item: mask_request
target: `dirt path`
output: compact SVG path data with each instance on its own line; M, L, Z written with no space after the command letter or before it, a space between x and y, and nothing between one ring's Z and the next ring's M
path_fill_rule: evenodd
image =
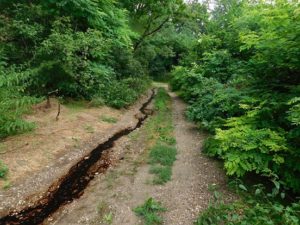
M217 185L228 201L234 196L226 189L225 174L217 162L208 158L201 153L201 149L204 141L205 135L199 132L193 124L186 121L184 117L184 113L186 106L175 94L171 93L173 105L173 121L175 128L175 135L177 142L177 148L178 152L177 159L173 167L173 171L172 180L163 186L159 185L154 185L150 183L152 176L149 172L149 166L147 163L147 147L145 138L147 137L147 131L144 126L138 130L132 135L119 140L111 152L111 157L122 158L123 160L112 166L106 174L101 174L93 180L81 198L62 208L54 215L45 222L45 224L58 225L93 224L135 225L144 223L133 213L132 209L139 205L143 204L147 198L152 197L161 202L168 209L162 216L166 225L192 225L200 212L208 206L211 195L209 188L210 185Z

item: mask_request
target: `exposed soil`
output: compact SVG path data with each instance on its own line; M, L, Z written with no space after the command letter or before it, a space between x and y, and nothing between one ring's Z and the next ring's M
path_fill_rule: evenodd
M10 138L6 140L2 145L2 153L1 158L10 167L10 174L8 178L13 185L9 190L0 190L0 216L3 216L12 211L18 211L26 207L30 206L39 199L43 198L42 193L46 193L49 186L65 175L73 165L99 145L107 140L114 134L126 129L132 129L137 123L140 106L150 97L150 92L140 99L136 104L126 111L119 111L104 107L97 109L68 109L62 106L62 112L59 121L55 121L56 111L55 107L49 110L39 110L33 115L27 118L32 121L37 121L38 129L33 133ZM111 124L104 121L103 116L113 118L119 121L115 124ZM26 143L22 146L13 145L15 143L22 143ZM76 138L74 143L74 136Z
M193 124L186 121L184 117L184 112L186 105L171 92L173 103L173 119L175 127L175 136L177 140L178 155L173 170L172 180L162 186L151 184L152 176L149 172L149 166L147 163L148 146L147 131L144 126L129 136L125 136L118 141L110 152L109 158L113 159L112 167L104 174L100 174L93 180L80 198L63 207L56 213L47 219L44 224L53 225L97 224L131 225L144 224L133 212L132 209L139 205L143 204L146 199L152 197L161 202L168 209L163 215L165 225L192 225L199 213L206 208L212 195L209 189L210 185L218 186L228 202L236 197L227 190L226 183L226 177L218 162L208 158L201 153L202 146L205 135L199 132Z
M103 134L110 130L115 124L105 122L101 119L109 116L119 121L124 111L119 111L108 107L94 108L86 108L79 106L61 106L61 113L58 121L56 121L57 109L57 101L51 98L51 108L46 109L46 103L44 102L34 107L34 113L25 117L27 121L35 122L37 127L33 132L16 136L10 137L0 143L0 159L8 166L9 170L8 179L11 185L14 186L23 183L25 179L53 162L63 156L72 149L73 149L96 134L99 135ZM4 182L0 180L0 187Z

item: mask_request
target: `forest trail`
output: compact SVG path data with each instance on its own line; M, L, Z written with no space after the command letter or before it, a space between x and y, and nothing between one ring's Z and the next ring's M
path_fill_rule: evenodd
M111 224L118 225L122 224L132 225L143 224L143 222L136 216L132 210L139 205L143 204L148 198L152 197L163 205L168 210L161 214L165 225L192 225L200 212L206 209L213 194L209 190L213 185L226 196L225 200L231 200L234 196L226 189L226 178L224 172L217 162L203 155L201 151L205 135L197 130L196 126L191 123L186 121L184 114L186 106L175 94L169 92L172 100L174 132L177 142L176 146L178 151L177 158L173 167L173 171L172 180L164 185L153 185L150 181L153 175L149 174L149 164L147 164L147 130L144 125L132 135L128 137L125 137L118 141L112 151L113 155L124 154L124 160L110 168L106 174L101 174L95 179L91 183L81 198L62 208L45 222L45 224L57 225L90 224Z

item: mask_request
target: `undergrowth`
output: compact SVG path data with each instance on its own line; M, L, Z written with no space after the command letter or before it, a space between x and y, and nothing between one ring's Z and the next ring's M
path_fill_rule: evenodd
M142 205L137 207L133 210L136 214L137 215L143 218L144 222L145 222L144 225L158 225L163 223L163 221L159 214L161 212L167 211L166 210L160 203L156 201L152 198L150 198Z
M283 199L285 198L285 193L273 189L271 193L265 190L264 186L260 184L248 187L240 183L240 180L236 180L231 183L232 188L234 182L235 191L239 196L239 200L229 203L224 202L221 194L215 189L213 191L213 199L210 200L209 206L198 218L194 225L251 225L261 225L259 224L268 225L300 225L300 202L295 202L291 204L287 204Z

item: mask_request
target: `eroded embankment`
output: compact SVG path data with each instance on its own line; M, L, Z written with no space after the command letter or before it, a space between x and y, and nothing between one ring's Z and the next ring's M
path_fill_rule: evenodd
M7 225L16 224L33 225L42 223L46 218L57 210L61 206L71 202L81 196L89 183L95 176L98 172L103 172L108 168L110 164L108 159L103 159L105 156L104 151L113 147L115 142L122 137L129 134L141 126L143 122L148 116L147 111L145 110L152 100L155 94L154 89L150 97L142 106L139 111L144 115L140 117L139 116L137 124L133 127L127 128L116 133L106 141L98 146L89 154L72 167L67 174L49 188L44 198L41 199L31 207L26 208L19 212L14 212L7 215L0 219L0 224Z

